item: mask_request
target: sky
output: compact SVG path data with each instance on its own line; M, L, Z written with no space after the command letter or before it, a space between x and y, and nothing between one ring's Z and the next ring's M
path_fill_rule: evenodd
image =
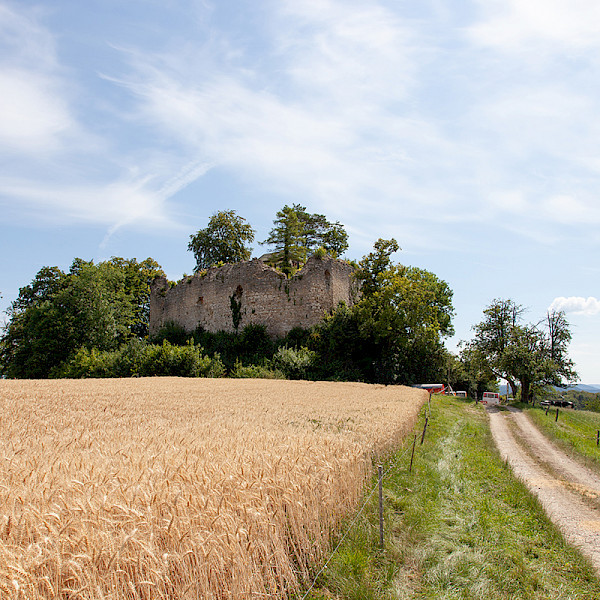
M221 0L0 0L0 311L4 311L45 264L67 270L75 257L98 261L115 256L157 259L171 280L193 271L194 257L187 249L189 239L217 210L234 210L254 227L257 241L265 241L279 209L296 202L345 225L349 236L348 258L361 259L379 238L396 238L402 249L393 260L432 271L454 290L455 336L446 343L451 350L468 338L492 300L510 298L527 308L526 320L537 324L551 308L565 311L574 335L569 349L583 383L600 384L600 117L600 3L593 0ZM254 257L269 249L254 243Z

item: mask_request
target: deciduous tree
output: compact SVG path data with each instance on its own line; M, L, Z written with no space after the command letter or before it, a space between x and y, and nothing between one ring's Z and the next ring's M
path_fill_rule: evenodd
M3 332L0 344L0 361L4 373L10 377L29 378L43 378L80 348L104 350L114 350L121 344L134 337L146 337L148 326L149 283L154 276L164 274L157 263L150 258L139 263L134 259L114 258L97 264L75 258L68 274L55 267L45 267L40 270L30 285L23 287L8 311L9 321Z
M219 263L234 263L250 259L252 250L247 245L254 241L255 232L245 219L232 210L215 212L211 217L207 227L190 236L190 241L187 248L193 252L196 259L195 272L211 267Z
M484 310L484 320L473 327L476 337L466 346L470 355L485 364L494 375L507 380L515 394L519 383L522 401L530 402L534 388L550 385L559 386L576 381L578 376L574 369L574 364L568 355L568 346L571 336L569 325L563 312L549 312L544 320L535 324L524 323L522 319L524 309L510 300L496 300Z

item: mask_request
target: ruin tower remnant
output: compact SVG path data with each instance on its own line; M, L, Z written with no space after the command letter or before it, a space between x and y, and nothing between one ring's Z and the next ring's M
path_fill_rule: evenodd
M268 334L273 337L282 337L294 327L307 328L319 322L341 302L351 306L357 297L357 285L353 276L354 268L346 262L328 257L319 258L312 256L302 269L289 279L283 274L258 259L209 268L206 272L187 277L171 288L165 277L159 277L152 283L150 301L150 334L154 335L166 324L170 322L179 325L189 332L199 327L211 332L222 331L238 331L248 324L258 324L266 326Z

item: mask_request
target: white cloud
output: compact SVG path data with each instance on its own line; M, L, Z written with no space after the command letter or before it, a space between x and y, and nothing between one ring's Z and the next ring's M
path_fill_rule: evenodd
M4 213L16 213L17 207L32 208L35 218L57 222L88 222L106 225L111 233L122 226L171 227L175 225L165 206L168 199L207 171L208 167L204 161L173 158L156 149L141 148L135 157L119 149L120 141L114 131L115 115L103 99L98 97L98 106L94 107L72 72L58 60L57 36L42 25L45 12L21 7L13 8L0 0L0 151L0 155L11 161L11 170L6 169L0 180L0 203L6 206ZM99 106L103 106L95 116L105 121L84 124L76 115L83 117ZM84 98L88 105L78 105ZM91 133L95 128L103 134Z
M76 130L76 123L70 112L67 84L60 73L53 36L37 23L35 14L18 13L0 2L0 88L2 92L0 99L0 149L11 155L15 151L37 155L58 150L65 134Z
M140 105L134 113L171 140L182 156L200 156L251 181L253 186L263 186L285 199L307 198L332 218L343 218L348 225L360 214L388 214L390 223L408 223L409 218L444 222L458 218L452 203L456 199L443 181L456 175L465 152L475 157L468 146L446 139L431 119L423 118L410 99L415 92L419 42L397 15L375 3L359 2L328 2L274 2L264 27L272 36L266 43L270 50L261 55L260 64L268 63L270 71L256 67L255 57L234 52L235 60L207 56L204 46L192 57L128 51L133 69L129 76L121 76L119 83L132 91ZM355 221L365 227L363 218Z
M582 314L583 315L590 316L600 314L600 300L594 297L588 297L587 299L583 297L573 297L558 297L554 299L549 308L549 310L563 311L566 313Z
M5 70L0 70L0 89L4 90L0 97L0 147L12 152L19 151L35 154L58 149L60 145L59 137L75 127L69 112L67 102L56 89L55 83L48 77L23 70Z
M82 222L95 223L107 226L113 232L124 226L136 226L162 228L177 226L165 209L165 197L177 188L186 185L186 176L182 173L180 182L173 181L164 186L148 177L124 179L109 184L97 183L83 183L79 184L30 181L13 178L0 178L0 196L10 197L23 206L35 207L38 219L40 210L45 219L71 223Z
M561 46L576 49L600 46L600 6L596 0L478 0L484 17L482 21L469 30L474 40L482 44L499 47L508 52L518 51L524 46L544 44L550 52L559 52Z

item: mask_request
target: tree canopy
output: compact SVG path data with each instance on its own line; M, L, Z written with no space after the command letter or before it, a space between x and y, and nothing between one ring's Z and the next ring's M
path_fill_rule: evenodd
M190 236L190 241L187 248L193 252L196 260L195 272L211 267L220 263L233 263L248 260L251 256L252 249L246 245L254 241L255 232L245 219L232 210L225 210L214 213L209 220L207 227Z
M67 359L79 348L112 350L133 337L146 337L148 330L150 283L154 277L164 274L158 263L149 258L141 262L134 259L113 258L97 264L79 259L74 260L69 272L65 273L57 267L43 267L28 286L21 288L19 295L8 310L9 321L0 340L0 363L5 374L10 377L29 378L47 378L52 369Z
M391 256L399 248L396 241L379 239L375 244L374 251L361 260L356 275L361 285L361 296L358 302L350 308L343 306L339 308L317 328L317 336L320 340L323 364L337 364L340 370L353 373L352 377L373 382L410 384L444 376L446 355L441 339L453 334L452 319L453 314L452 295L449 285L427 270L392 263Z
M324 215L308 213L305 207L295 203L292 207L287 205L277 212L273 228L270 232L268 238L260 244L273 245L275 249L273 262L284 272L289 274L305 263L310 252L322 247L325 251L334 256L341 256L348 248L348 237L343 225L338 222L330 223Z
M569 324L563 312L559 311L548 312L544 320L534 324L523 322L524 308L511 300L496 299L484 311L484 319L473 327L475 334L474 339L466 345L465 351L472 360L484 365L495 376L507 380L515 396L517 391L517 383L520 387L522 401L530 402L534 389L548 385L559 386L576 381L578 377L574 369L574 363L568 356L568 345L571 339Z

